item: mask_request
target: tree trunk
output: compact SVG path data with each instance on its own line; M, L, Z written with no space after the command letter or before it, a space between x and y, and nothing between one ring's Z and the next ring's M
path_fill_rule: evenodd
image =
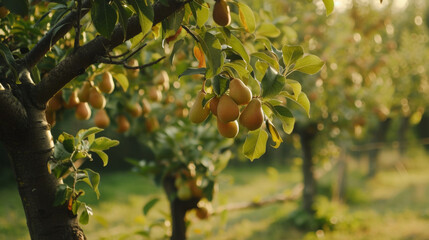
M345 149L342 149L340 157L338 164L338 173L335 184L333 196L333 199L338 202L344 202L346 192L347 180L347 154Z
M15 122L19 125L14 125L9 131L4 124L1 129L1 140L9 153L19 192L27 219L27 223L30 235L32 240L81 240L86 239L82 230L79 226L76 217L69 211L65 205L61 206L53 206L58 181L55 176L48 172L47 163L53 156L54 145L49 125L46 121L44 110L26 106L25 121ZM23 105L16 105L17 112Z
M188 238L186 233L187 229L186 222L186 212L192 209L197 208L197 204L201 199L193 197L188 200L181 200L176 196L177 190L174 183L176 178L170 176L165 178L163 183L164 189L167 195L170 202L170 207L172 222L172 233L171 240L184 240Z
M406 135L408 130L410 126L410 117L408 116L406 117L402 117L398 133L399 151L401 157L403 157L404 156L407 149L407 137Z
M300 138L302 147L303 155L303 163L302 167L304 187L303 192L303 208L306 212L310 214L314 214L313 203L314 205L314 200L316 193L316 182L314 174L313 153L313 145L312 143L316 135L317 130L312 124L303 129L300 133Z
M387 133L392 119L388 118L384 121L380 122L378 128L374 133L373 139L373 143L378 144L383 143L386 139ZM368 156L369 162L369 167L367 177L372 178L376 175L378 167L378 156L380 151L380 147L374 147L373 149L369 150Z

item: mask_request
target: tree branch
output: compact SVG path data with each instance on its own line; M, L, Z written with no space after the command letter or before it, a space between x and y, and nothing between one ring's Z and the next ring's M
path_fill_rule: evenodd
M118 24L114 30L110 40L103 37L99 36L82 46L74 53L67 57L54 68L49 73L35 88L33 94L33 98L37 104L44 104L57 92L75 77L85 72L85 69L98 61L101 56L106 56L108 52L125 41L135 36L141 32L139 21L137 16L131 16L128 21L128 26L126 30L126 36L124 39L124 32L122 27ZM154 4L154 18L153 25L155 25L163 20L184 6L187 2L177 2L173 0L170 0L167 7L158 2Z
M91 7L91 0L83 0L82 5L82 10L80 13L77 11L73 11L66 16L61 20L45 34L41 40L28 52L24 58L24 63L28 70L29 69L33 68L44 56L50 49L52 45L56 43L60 39L72 29L77 18L79 14L81 18L86 15L89 11Z

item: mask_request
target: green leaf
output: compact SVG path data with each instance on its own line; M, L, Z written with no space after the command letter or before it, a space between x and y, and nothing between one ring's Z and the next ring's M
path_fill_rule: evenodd
M241 2L238 2L239 12L239 16L241 23L246 31L252 33L255 31L256 25L255 17L251 8L247 5Z
M221 45L220 41L212 34L208 32L205 32L203 36L196 35L200 39L200 43L207 58L208 62L208 67L206 73L206 77L207 79L212 77L216 75L221 71L224 60L224 58L222 54Z
M323 0L323 2L325 6L326 10L326 14L327 16L331 14L334 9L334 0Z
M93 150L91 151L95 153L102 159L103 163L103 166L106 166L108 163L108 155L101 150Z
M282 47L283 59L285 66L286 70L287 69L299 59L303 56L303 48L300 46L288 46L286 45Z
M206 72L206 68L190 68L186 69L183 73L179 75L179 79L180 78L183 76L193 75L200 74L205 74Z
M84 205L84 209L81 214L79 219L79 223L83 224L84 225L88 224L89 220L89 215L90 215L94 214L92 213L92 209L88 206L85 204L81 204Z
M109 39L114 29L115 25L117 21L117 14L114 8L110 5L109 5L108 1L102 0L95 0L94 3L93 7L91 9L91 17L93 21L93 23L98 32L103 36Z
M261 81L264 77L266 74L268 68L270 67L269 64L264 61L257 60L254 67L254 76L257 80Z
M298 97L297 102L306 112L308 116L309 118L310 116L310 102L307 96L304 92L301 92Z
M200 4L200 3L193 1L191 2L190 3L190 7L193 15L196 20L197 26L200 27L204 26L208 19L210 14L209 7L207 3Z
M10 12L24 16L28 15L29 8L29 4L28 0L3 0L1 1L6 8L10 10Z
M174 11L173 13L164 20L162 22L162 28L164 35L164 37L175 35L178 30L181 26L185 11L186 10L182 9L180 10Z
M279 36L281 32L275 25L269 22L263 22L259 27L256 34L264 36L271 38L275 38Z
M302 86L301 85L298 81L289 79L286 80L287 86L289 86L291 88L296 100L298 99L298 97L302 90Z
M252 161L262 156L266 151L266 144L268 139L268 135L264 130L260 128L260 129L253 131L249 131L248 135L243 146L243 154Z
M96 193L97 199L99 199L100 193L98 188L100 181L100 174L88 168L87 169L81 170L78 172L83 173L87 176L80 180L88 184L94 191Z
M64 204L68 198L69 194L69 191L71 194L72 189L67 186L67 184L60 184L59 186L58 184L56 191L54 201L54 206L58 206Z
M257 53L252 53L251 56L266 62L277 71L279 71L279 66L278 59L277 59L275 54L269 54L262 52L255 52Z
M117 146L119 143L120 142L116 140L112 140L108 138L104 137L99 137L98 139L97 137L91 145L90 148L91 152L93 150L107 150L112 147Z
M160 199L158 198L153 198L144 205L143 210L144 215L146 216L148 213L155 205Z
M35 84L38 84L41 80L40 76L40 72L37 66L35 66L31 71L31 76Z
M225 28L224 27L222 31L227 41L227 45L231 46L232 50L239 54L242 59L247 63L249 63L250 59L248 54L241 41L228 30L230 29Z
M131 15L130 11L122 5L121 0L114 0L114 4L117 9L117 11L119 15L119 22L122 27L124 31L124 40L126 36L126 32L128 21L128 19Z
M126 92L129 86L129 82L127 77L124 74L120 73L116 73L112 72L112 75L116 81L120 84L124 91Z
M11 51L10 51L9 47L5 45L2 43L0 43L0 53L4 60L5 60L6 64L11 71L13 72L15 80L16 79L18 79L18 74L16 69L17 67L16 62Z
M185 43L184 39L182 39L178 40L178 41L174 43L174 46L172 52L170 54L169 61L172 66L173 64L173 59L175 55L175 53L179 50L183 48L183 46L181 46Z
M297 60L295 65L292 70L295 71L299 71L308 74L314 74L318 72L323 67L324 63L320 58L314 55L308 55Z
M103 131L103 129L96 127L91 127L93 128L86 129L82 129L77 133L76 138L78 139L78 143L79 142L88 137L89 135L98 133L102 131Z
M275 96L283 90L286 79L283 75L279 75L275 70L270 67L269 67L266 72L266 73L261 82L262 90L262 97L273 97Z
M144 0L146 1L140 0L127 0L128 3L133 7L135 11L138 15L142 34L144 35L150 31L153 25L154 14L152 6L147 3L150 1Z
M285 133L290 134L292 133L294 127L295 121L295 119L291 112L286 107L282 106L274 106L275 114L281 121L282 123L282 127Z
M58 141L63 144L65 149L70 153L72 153L75 149L75 139L73 135L64 132L58 137Z
M67 151L63 144L64 143L58 142L55 143L54 153L54 157L55 161L61 161L65 160L70 159L71 156L71 152Z
M225 77L222 75L216 75L212 80L212 84L214 92L219 96L223 95L227 90L229 87L229 79Z

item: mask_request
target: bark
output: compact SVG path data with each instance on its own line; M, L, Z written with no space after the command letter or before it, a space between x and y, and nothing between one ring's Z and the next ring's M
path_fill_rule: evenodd
M303 155L303 162L302 166L304 187L303 192L303 209L308 213L314 215L314 210L313 206L316 193L316 182L314 174L313 151L313 141L316 135L317 130L314 125L309 125L302 129L299 133L302 147Z
M403 157L404 156L407 149L407 137L406 135L410 126L410 117L408 116L406 117L402 117L398 133L399 151L401 157Z
M389 127L391 123L391 120L392 119L388 118L384 121L379 122L379 124L378 128L374 133L373 139L373 143L377 144L385 141ZM378 168L378 157L380 152L380 148L374 148L370 150L369 149L368 155L369 163L369 167L367 177L372 178L376 175Z
M187 229L186 222L186 212L195 208L197 208L197 204L200 199L194 197L189 200L184 201L175 196L177 189L174 184L175 177L166 177L163 184L164 185L164 189L166 193L169 198L170 203L170 207L172 222L172 233L171 240L184 240L188 238L186 233Z
M29 72L43 57L55 42L71 30L76 19L76 12L72 12L61 21L63 27L59 30L54 28L48 32L23 59L17 60L16 69L19 74L22 84L15 84L15 79L6 76L7 67L0 71L0 83L6 90L0 90L0 140L4 145L9 154L26 216L31 239L36 240L81 240L86 238L78 223L77 218L64 206L53 206L58 180L48 172L47 163L53 156L54 145L50 129L45 116L45 110L47 101L75 77L81 74L92 64L97 63L98 59L114 48L141 31L137 17L131 17L126 32L118 24L110 40L104 38L100 36L80 47L72 54L67 57L51 70L48 74L39 84L35 85L31 79ZM187 3L170 0L166 6L156 2L154 6L155 25L185 5ZM85 8L82 17L89 11L91 1L84 0L83 4ZM6 66L4 59L0 57L0 66Z

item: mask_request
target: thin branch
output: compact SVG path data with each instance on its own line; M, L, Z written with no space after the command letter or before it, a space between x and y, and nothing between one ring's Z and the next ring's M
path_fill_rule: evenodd
M100 58L98 62L101 63L118 65L122 65L124 68L129 69L142 69L153 65L158 63L162 60L165 59L166 56L164 56L152 62L145 64L137 66L131 66L126 63L126 58L122 60L118 61L113 60L104 58Z
M82 8L82 0L76 0L77 2L77 12L75 32L75 37L74 52L79 48L80 44L80 33L81 27L80 23Z
M195 41L200 42L193 32L186 26L182 24L182 26L181 24L182 28L186 30L186 32L190 34Z
M99 62L101 56L106 56L109 51L121 44L125 41L135 36L141 32L138 16L135 15L129 18L126 31L123 30L120 24L116 25L110 40L103 37L99 36L80 47L76 52L65 58L55 67L48 74L34 89L33 96L35 103L40 104L44 104L57 92L75 77L85 72L86 68L93 64ZM157 24L178 10L184 7L187 2L178 2L173 0L169 0L167 6L157 1L154 5L154 18L153 25ZM39 50L37 53L33 53L35 57L41 57L36 60L30 60L30 55L26 55L27 60L27 64L30 63L36 64L43 56L39 56L40 52L44 52ZM154 62L142 67L146 67L158 62ZM84 0L83 7L85 7L85 3L90 0ZM124 39L124 31L126 36Z
M83 0L82 5L82 11L78 12L79 11L73 11L66 16L55 25L61 29L55 28L51 28L44 36L26 55L23 60L26 67L29 69L33 68L44 56L50 49L52 45L56 43L60 39L71 30L74 25L73 23L75 22L78 14L80 14L80 19L87 13L88 13L91 7L91 0Z

